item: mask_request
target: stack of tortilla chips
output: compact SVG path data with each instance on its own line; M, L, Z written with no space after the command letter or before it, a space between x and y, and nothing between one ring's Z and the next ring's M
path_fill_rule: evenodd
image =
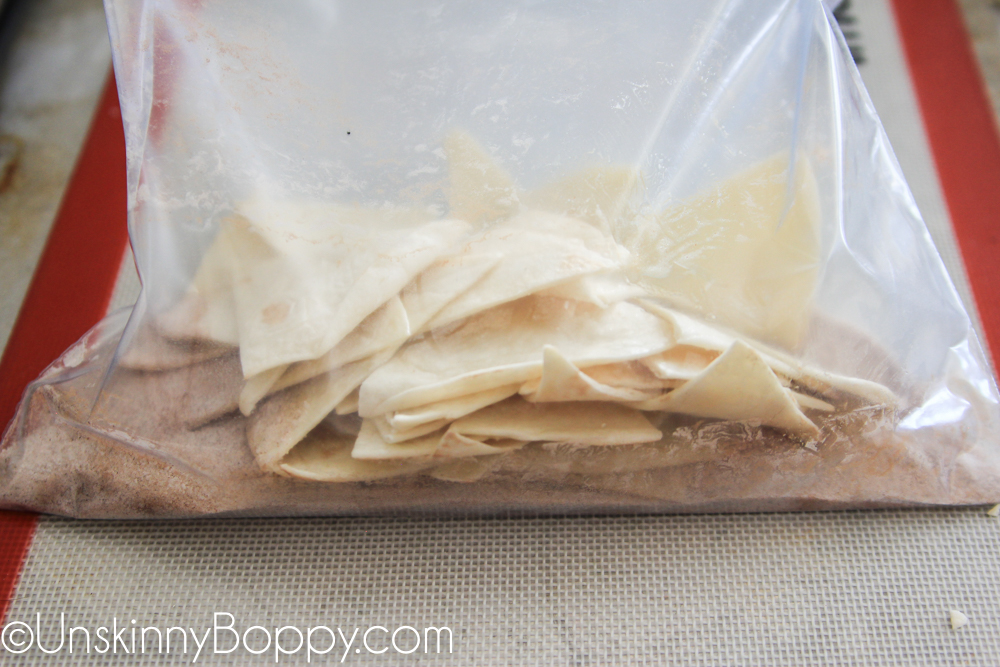
M896 405L897 397L882 385L806 367L781 349L795 349L805 334L819 263L817 188L804 159L790 175L787 156L774 158L681 205L655 210L643 203L641 176L631 168L594 167L532 192L523 193L475 141L459 131L445 140L450 182L448 217L420 208L365 208L301 201L262 194L242 204L220 230L184 299L155 321L160 335L218 352L237 347L245 381L238 403L216 412L241 411L246 417L248 441L261 467L274 473L328 482L370 481L419 472L452 482L477 480L512 451L552 443L580 448L617 448L661 441L663 413L757 424L806 442L818 435L821 419L849 405Z

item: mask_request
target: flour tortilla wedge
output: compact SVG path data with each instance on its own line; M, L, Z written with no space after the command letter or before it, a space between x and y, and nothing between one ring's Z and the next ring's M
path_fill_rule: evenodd
M393 442L386 439L373 421L367 419L362 422L361 429L351 451L351 456L356 459L373 460L385 460L411 458L429 458L437 451L442 435L439 428L433 432L402 442Z
M336 406L335 411L336 415L346 415L358 412L359 389L356 388Z
M634 302L670 323L674 335L679 345L686 345L720 353L729 348L735 340L740 340L757 351L784 384L796 383L811 391L830 398L841 392L857 397L870 404L892 406L898 406L901 400L887 387L868 380L831 373L818 368L806 366L792 356L769 345L735 335L710 326L690 316L648 299L639 299Z
M372 374L361 386L359 412L364 418L394 412L525 381L541 375L543 347L550 344L579 368L645 357L668 348L674 343L670 329L661 319L630 303L622 302L604 309L586 303L534 296L496 307L467 319L449 328L435 331L405 345L392 360Z
M466 132L458 130L449 134L443 143L448 165L450 183L448 198L451 217L467 221L477 226L503 219L515 214L519 208L519 197L512 179L482 147Z
M388 350L367 359L354 362L273 395L258 406L247 422L247 436L250 447L262 468L276 471L282 458L356 389L367 376L392 355L393 350Z
M442 420L452 421L487 406L505 399L517 393L520 385L516 383L495 387L484 391L467 394L443 401L428 404L405 410L390 413L386 415L388 423L392 428L400 430L411 429L421 425Z
M434 457L448 459L461 459L472 457L492 456L510 452L524 447L528 442L510 438L497 438L490 436L469 436L450 429L440 438Z
M620 269L627 255L626 250L585 222L539 211L526 211L513 218L497 223L466 243L460 253L498 255L503 259L480 281L449 303L418 331L425 331L440 327L485 310L555 286L582 275Z
M420 211L404 215L394 210L379 211L283 202L257 201L245 206L248 218L235 221L229 238L233 265L233 283L243 368L247 377L280 365L317 358L327 353L376 309L402 290L413 277L450 249L471 227L460 220L422 221Z
M280 471L286 475L314 481L343 483L375 481L418 472L434 466L436 462L429 459L362 460L353 458L351 452L354 446L353 439L337 435L324 428L316 428L279 463Z
M688 344L675 346L665 351L640 360L640 363L650 370L656 377L662 380L689 380L694 378L719 356L720 352L715 350L708 350Z
M543 352L543 368L541 378L524 384L518 392L525 400L535 403L547 402L592 401L630 402L646 400L660 394L662 387L646 391L624 387L617 387L601 383L584 373L552 346L545 346Z
M424 330L426 324L446 306L485 278L500 262L504 257L498 253L475 253L463 252L446 256L439 259L413 280L400 294L401 303L406 313L413 333Z
M298 362L289 366L275 383L272 391L278 391L349 363L366 358L391 347L398 347L411 333L408 315L399 297L394 296L373 312L331 350L317 359Z
M232 281L231 247L229 241L230 225L224 222L212 243L206 251L188 290L181 300L170 309L155 318L155 328L168 338L178 341L210 341L234 347L240 343Z
M734 341L730 348L716 359L698 375L680 387L659 398L635 404L643 410L657 410L731 421L755 421L803 436L813 436L819 433L817 426L800 410L796 401L784 387L762 357L752 348L741 341Z
M260 400L271 393L279 379L288 370L288 365L281 365L265 371L246 379L239 398L239 410L245 416L250 415Z
M655 295L755 338L796 350L806 332L811 301L816 288L820 258L819 225L821 217L817 183L807 157L798 155L794 161L794 173L789 173L790 156L783 153L722 182L703 193L636 224L640 231L627 243L633 254L633 279Z
M641 174L634 166L596 166L575 173L521 196L525 206L574 217L585 221L611 236L631 211L631 206L642 190Z
M580 275L538 292L540 295L551 296L588 302L603 307L607 306L620 301L646 296L645 292L641 287L631 284L621 272L607 271Z
M586 403L530 403L519 397L513 397L500 403L488 407L455 421L446 432L473 438L506 439L529 442L568 442L582 445L603 446L633 444L658 441L662 434L637 410L616 404L600 402Z
M397 429L392 427L384 415L382 415L365 420L365 422L374 424L382 437L386 442L395 443L400 443L413 440L434 432L439 431L450 423L450 420L442 419L424 423L407 429Z

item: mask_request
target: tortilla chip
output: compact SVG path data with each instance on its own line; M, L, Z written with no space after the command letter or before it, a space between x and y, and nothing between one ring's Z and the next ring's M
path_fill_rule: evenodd
M642 189L641 175L634 166L598 166L575 173L566 178L547 185L524 195L522 199L527 206L584 220L610 236L621 225L623 218L632 213L630 206Z
M440 437L438 447L434 454L436 458L459 458L487 456L491 456L516 450L526 445L526 441L508 438L496 438L489 436L469 436L449 429Z
M529 380L542 374L542 349L549 344L580 368L645 357L668 348L674 343L669 325L639 307L624 301L604 309L589 304L535 296L493 308L446 329L437 330L409 343L388 363L370 376L361 387L359 413L365 418L412 408Z
M335 411L336 415L345 415L353 413L357 413L358 409L359 393L359 388L355 388L343 401L336 406Z
M238 345L239 339L233 285L230 234L230 225L224 222L206 252L187 292L178 303L169 310L158 315L155 320L157 328L167 337L180 341L199 340L213 341L230 345Z
M239 400L239 409L243 415L249 416L261 399L270 394L275 385L288 368L286 364L268 370L246 379Z
M678 345L665 351L640 360L640 363L650 370L656 377L662 380L689 380L695 377L708 367L712 361L719 356L719 352L714 350L708 350L690 345Z
M591 226L578 220L536 211L530 211L496 224L465 244L460 253L498 255L503 259L484 278L448 304L419 330L423 331L434 329L498 305L550 288L580 275L618 269L627 255L626 251Z
M444 148L448 163L450 186L448 196L450 216L479 225L506 218L517 213L519 206L519 197L511 178L467 132L455 131L446 136Z
M298 362L289 366L276 382L272 391L278 391L355 361L369 357L390 347L398 347L411 333L408 315L399 297L394 296L367 317L352 331L331 350L317 359Z
M409 320L412 333L423 331L426 324L446 306L482 280L503 259L499 253L471 253L445 256L436 261L426 270L417 276L399 295Z
M483 391L460 396L446 400L419 406L414 408L389 413L385 416L392 428L402 430L441 420L453 421L477 410L505 399L517 393L520 385L515 383L496 387Z
M362 426L351 452L351 456L357 459L373 460L430 457L437 451L441 438L440 426L433 431L403 442L387 440L373 421L367 419L362 422Z
M354 444L352 439L337 435L324 428L318 428L313 431L279 463L280 471L291 476L314 481L331 482L364 482L390 478L413 473L432 467L436 463L428 459L364 460L352 458L351 453Z
M344 400L373 370L386 361L393 351L389 351L349 364L273 395L261 404L248 419L247 436L250 447L262 468L275 471L281 459Z
M635 404L643 410L659 410L731 421L755 421L799 435L810 436L818 434L819 428L801 412L794 398L786 390L761 356L752 348L741 341L734 341L731 347L695 377L680 387L656 399Z
M583 372L563 356L553 346L545 346L543 353L543 367L541 379L530 381L521 387L519 392L524 399L531 402L602 401L625 402L641 401L659 395L662 388L658 387L652 391L616 387L598 382Z
M821 218L816 181L807 158L797 155L794 173L788 173L789 155L779 155L717 185L704 193L664 211L639 225L641 230L628 245L634 256L634 279L651 293L721 324L735 328L753 337L795 349L804 337L820 264L819 225Z
M637 410L615 404L599 402L585 403L530 403L518 397L513 397L502 402L478 411L454 422L445 434L456 434L473 438L510 439L521 441L567 442L585 445L602 446L632 444L657 441L662 434Z
M641 287L631 284L621 272L599 272L598 273L584 274L537 292L541 295L583 301L604 307L620 301L641 297L647 295Z
M384 416L378 416L364 421L373 423L382 437L386 442L395 443L404 442L415 439L440 430L448 424L451 420L443 419L428 422L405 429L400 429L394 428Z
M248 377L279 365L319 358L328 352L373 312L458 241L471 227L458 220L426 221L427 213L371 210L325 205L254 200L244 206L250 219L234 220L228 236L233 267L233 281L243 369Z

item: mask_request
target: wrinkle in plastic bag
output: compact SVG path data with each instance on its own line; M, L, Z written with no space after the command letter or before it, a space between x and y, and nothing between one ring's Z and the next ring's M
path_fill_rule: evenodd
M0 505L85 517L354 513L395 511L528 512L745 511L987 503L1000 493L997 391L972 325L936 252L830 11L819 0L685 2L299 3L105 0L127 144L130 237L144 291L132 312L111 314L30 386L0 450Z

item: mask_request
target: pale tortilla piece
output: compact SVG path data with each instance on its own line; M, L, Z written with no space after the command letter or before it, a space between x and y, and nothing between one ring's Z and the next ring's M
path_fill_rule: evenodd
M545 346L543 352L543 366L542 375L539 381L531 381L522 386L519 392L524 399L534 403L547 402L592 401L631 402L645 400L660 394L659 386L654 392L610 386L596 381L578 368L551 346Z
M388 422L392 428L402 430L441 420L452 421L487 406L503 400L517 393L520 385L515 383L496 387L484 391L463 395L447 400L419 406L415 408L389 413L387 417Z
M239 398L239 410L245 416L250 415L261 399L272 393L272 389L288 368L288 365L283 365L265 371L246 379Z
M445 256L437 260L426 270L417 276L399 295L408 318L412 333L423 330L426 324L446 306L479 282L498 265L503 258L499 253L471 253Z
M664 387L663 381L657 378L649 369L645 367L641 360L637 360L594 366L588 366L583 372L597 382L614 387L644 390L658 390Z
M630 206L641 193L643 184L639 170L630 166L598 166L578 172L523 195L522 200L526 207L532 207L581 219L610 235L620 226L625 217L630 217Z
M437 330L405 345L392 360L372 374L361 387L359 412L364 418L409 409L528 380L541 375L543 347L550 344L579 368L646 357L668 348L674 344L669 324L629 302L621 302L605 309L580 302L532 296L485 311L447 329Z
M785 388L785 390L796 402L801 409L808 409L826 412L833 412L836 408L831 404L811 396Z
M392 426L383 414L364 421L370 422L375 425L383 439L391 443L397 443L404 442L418 438L442 429L450 423L450 420L442 419L424 423L407 429L397 429Z
M356 388L336 406L335 411L336 415L345 415L358 412L359 388Z
M809 308L817 283L820 258L819 225L821 218L817 183L807 157L796 155L794 175L788 174L789 156L783 153L718 184L707 191L638 224L638 233L627 243L634 256L633 279L653 294L667 299L681 307L759 339L795 350L803 339L808 324Z
M570 442L582 445L603 446L631 444L658 441L663 435L637 410L611 403L530 403L519 397L513 397L500 403L488 407L455 421L446 432L473 438L511 439L528 442Z
M410 336L411 331L407 312L398 296L394 296L373 312L331 350L317 359L298 362L289 366L276 382L271 391L278 391L344 365L373 355L390 347L397 347Z
M449 462L432 469L425 474L429 476L442 481L465 483L478 481L493 469L495 463L502 455L495 456L484 456L464 458Z
M450 133L443 142L448 165L450 184L448 195L450 216L479 225L510 217L519 210L519 197L512 179L496 162L467 132L457 130Z
M794 398L786 390L761 356L752 348L741 341L734 341L730 348L709 365L705 370L682 386L656 399L636 404L641 409L680 413L695 416L731 421L755 421L799 435L810 436L818 435L819 429L799 408Z
M354 459L351 455L354 440L330 433L327 429L315 429L279 463L280 471L291 476L314 481L331 482L364 482L390 478L422 471L437 464L429 459L403 459L375 461Z
M627 256L627 251L593 227L582 221L538 211L526 211L513 218L495 224L465 244L460 254L500 255L503 259L483 279L449 303L418 331L432 330L495 306L544 290L581 275L619 269Z
M807 367L791 355L760 342L739 337L712 327L689 316L647 299L640 299L634 302L672 324L674 336L680 344L721 352L727 349L736 340L740 340L756 350L784 384L795 382L812 391L826 396L838 391L853 395L872 404L892 406L898 405L900 400L889 388L872 381L832 373L813 367Z
M393 442L385 438L372 420L365 419L362 423L361 429L351 451L351 456L356 459L376 460L412 458L429 458L437 451L441 437L440 428L431 433L403 442Z
M244 206L250 220L236 221L230 239L234 290L243 370L247 377L276 366L322 357L363 321L372 312L395 295L421 271L446 252L471 229L468 223L456 220L426 221L427 212L400 213L397 209L378 210L257 200Z
M177 304L155 318L156 328L170 339L182 341L197 340L213 341L231 346L240 344L232 282L232 270L228 237L230 226L224 223L206 252L187 292Z
M715 350L708 350L688 344L676 346L658 354L643 359L639 362L650 370L654 376L663 380L688 380L692 379L702 372L720 353Z
M541 295L584 301L603 307L610 305L617 302L645 296L645 290L639 286L631 284L621 272L598 272L600 273L584 274L537 292Z
M366 377L393 354L390 349L367 359L354 362L273 395L261 404L248 419L247 426L248 442L261 467L267 470L276 470L282 458L361 384Z
M465 435L449 429L440 438L439 444L434 456L438 458L451 458L460 459L471 457L491 456L516 450L525 446L528 442L509 438L495 438L488 436L475 437Z

